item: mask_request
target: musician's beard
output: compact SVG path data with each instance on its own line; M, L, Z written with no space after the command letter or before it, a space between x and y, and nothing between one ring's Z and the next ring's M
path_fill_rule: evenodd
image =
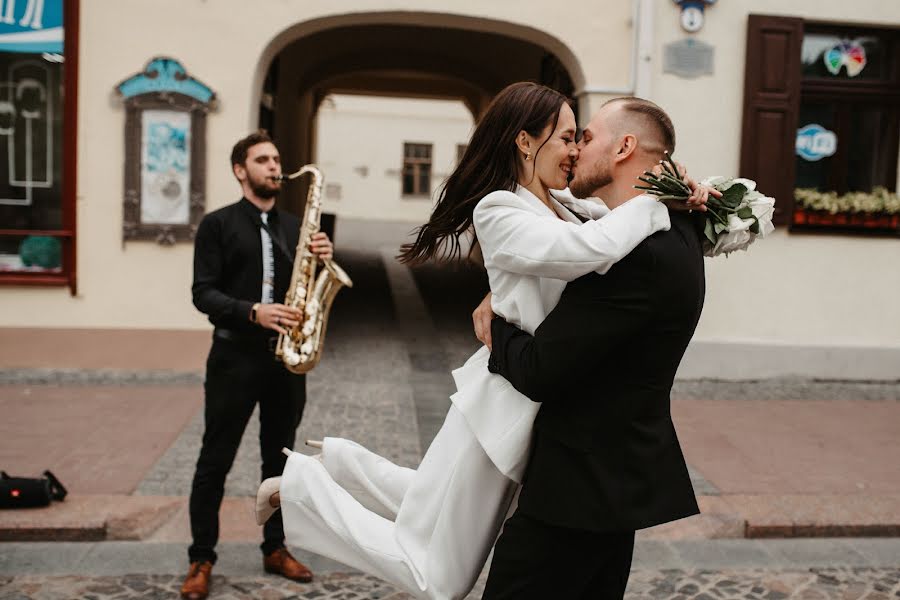
M249 182L251 189L257 197L268 200L277 196L281 189L281 183L273 180L267 177L260 180L250 179Z

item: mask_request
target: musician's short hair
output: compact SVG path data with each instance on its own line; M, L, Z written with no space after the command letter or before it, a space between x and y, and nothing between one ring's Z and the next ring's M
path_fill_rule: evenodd
M610 100L604 104L621 103L623 109L626 113L636 117L641 120L643 124L650 126L659 136L659 140L670 154L674 153L675 147L675 130L671 120L667 113L656 104L648 100L636 97L621 97Z
M231 153L231 165L245 165L249 148L261 143L275 143L265 129L260 129L255 132L239 140L234 146Z

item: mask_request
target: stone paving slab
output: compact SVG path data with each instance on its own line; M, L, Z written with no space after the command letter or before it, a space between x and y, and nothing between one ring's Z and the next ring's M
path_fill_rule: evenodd
M868 498L868 510L858 510L854 507L864 499L838 497L815 526L808 520L798 520L798 512L785 512L785 497L753 497L750 511L741 509L746 497L716 496L698 496L701 514L637 532L639 540L670 541L757 538L803 539L808 538L856 538L861 534L890 538L900 529L900 517L896 514L899 498ZM60 503L53 503L50 507L24 510L0 510L0 541L54 541L145 540L190 543L187 497L145 496L93 496L75 495ZM250 495L226 496L220 511L220 540L227 542L256 541L259 537L259 529L252 520L254 498ZM791 497L793 506L802 506L805 501L814 510L818 504L805 497Z
M781 570L821 568L900 568L900 539L857 538L853 539L758 540L695 540L667 541L638 539L635 544L633 568L637 570L659 571L676 570L768 569ZM177 574L186 568L187 552L185 544L124 541L103 542L0 542L0 575L13 576L33 574L52 575L122 576L131 573L160 574ZM258 543L244 542L237 543L225 542L216 547L220 558L215 570L218 574L241 577L258 575L262 566ZM335 561L297 549L294 554L318 573L349 572L354 570Z
M865 381L815 380L790 377L776 377L772 379L732 381L709 379L677 379L673 385L672 396L674 400L810 400L877 401L900 402L900 381ZM202 384L203 370L164 369L140 369L14 367L2 366L0 370L0 385L179 385ZM472 331L463 329L469 322L464 319L449 331L440 329L441 342L453 367L460 366L480 346ZM205 357L207 347L200 354Z
M900 598L900 539L857 539L851 540L739 541L676 542L638 541L635 548L634 567L626 596L627 600L731 600L741 598L749 600L848 600L852 599L885 600ZM0 600L91 598L95 600L117 600L127 598L174 598L181 581L186 560L182 545L123 542L98 543L0 543ZM231 600L255 598L409 600L409 596L374 578L353 571L333 561L302 552L296 554L314 570L317 579L311 584L298 584L273 576L262 574L256 544L221 544L211 598ZM486 575L485 569L468 600L480 599Z
M0 467L12 475L37 477L46 469L52 470L71 494L130 494L156 461L175 440L186 424L202 405L196 386L92 386L82 387L16 385L0 387Z
M723 499L746 523L745 537L755 538L900 536L900 494L856 494L852 495L830 494L798 494L794 495L725 495Z
M625 600L735 600L887 600L900 596L900 569L817 568L805 570L701 570L633 571L625 596ZM213 576L210 596L211 600L412 600L411 596L369 576L356 573L335 573L317 577L311 584L298 584L274 577L233 577ZM92 577L72 575L50 577L32 576L0 577L0 600L58 600L64 598L81 598L93 600L108 600L177 598L182 577L169 575L128 575L120 577ZM484 584L480 582L466 600L480 600Z
M185 502L185 498L161 497L146 497L119 495L86 495L70 494L64 502L55 502L46 507L14 510L0 510L0 541L89 541L112 540L139 540L148 537L174 516Z
M295 451L310 454L315 452L303 444L305 439L321 439L326 436L351 438L378 453L404 466L416 466L420 459L420 446L411 389L402 383L309 380L308 385L308 400L303 419L296 435ZM138 495L189 495L203 431L202 411L193 418L161 458L148 472L137 488ZM260 481L259 422L257 407L250 419L233 466L226 481L226 496L255 496Z
M816 496L829 497L836 500L838 496L856 496L862 499L900 494L900 438L897 434L897 425L900 421L900 403L884 401L818 400L791 401L781 400L677 400L672 403L672 415L687 461L718 489L721 494L774 496L779 495L806 496L809 503Z

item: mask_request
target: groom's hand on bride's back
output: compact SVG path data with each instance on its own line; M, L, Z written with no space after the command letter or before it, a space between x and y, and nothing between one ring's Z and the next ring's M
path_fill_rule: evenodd
M491 302L492 292L488 293L472 314L473 324L477 339L487 346L489 350L492 350L491 323L495 316L491 306Z

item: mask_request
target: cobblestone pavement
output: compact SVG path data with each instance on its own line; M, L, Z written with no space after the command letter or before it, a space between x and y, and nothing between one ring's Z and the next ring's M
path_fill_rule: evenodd
M852 568L811 568L803 570L775 571L758 569L716 570L686 570L674 569L662 571L638 570L632 573L625 600L783 600L888 600L900 597L900 569ZM58 600L66 598L92 600L160 599L177 598L182 577L167 575L128 575L120 577L56 576L27 576L0 577L0 600ZM272 577L232 577L214 576L210 598L214 600L408 600L413 598L370 576L354 573L335 573L318 577L312 584L299 584ZM484 586L482 581L468 598L479 599Z
M626 596L627 600L858 600L895 600L900 597L900 539L839 539L758 541L748 540L721 540L666 542L640 540L635 545L634 566ZM100 600L176 598L182 577L181 544L118 542L94 543L0 543L0 600L44 600L85 599ZM262 574L257 560L247 560L258 552L255 543L222 544L211 600L264 599L360 599L407 600L411 597L374 578L347 569L344 565L311 555L297 555L317 573L313 584L297 584L274 576ZM485 570L467 600L480 600L486 576Z

